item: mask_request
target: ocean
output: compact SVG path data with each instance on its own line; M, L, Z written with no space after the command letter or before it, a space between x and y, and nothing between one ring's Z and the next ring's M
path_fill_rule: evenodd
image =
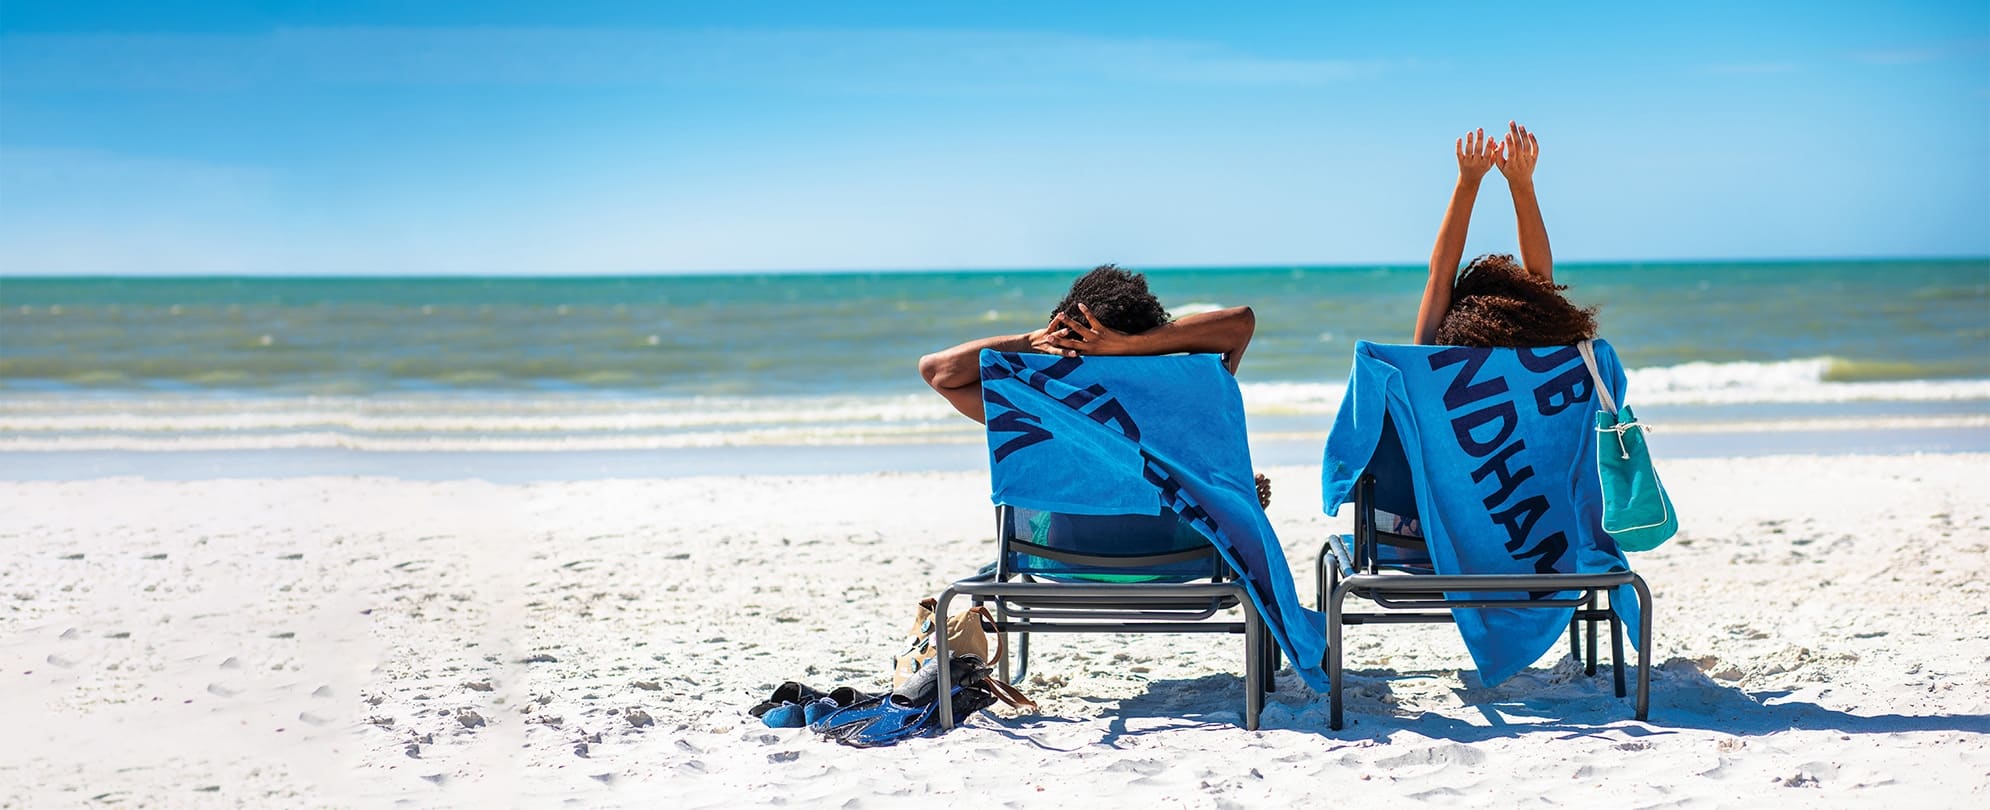
M1078 270L515 278L0 278L0 450L16 473L35 453L332 450L392 457L440 451L629 453L782 447L972 448L980 433L924 387L915 370L920 355L969 339L1039 327ZM1556 268L1572 300L1599 307L1602 330L1631 370L1630 398L1648 420L1683 434L1928 429L1979 444L1990 443L1990 259L1923 261L1571 264ZM1420 266L1168 268L1148 271L1151 287L1176 316L1235 304L1255 307L1259 329L1239 373L1254 431L1264 442L1318 443L1337 406L1356 340L1407 340L1425 273Z

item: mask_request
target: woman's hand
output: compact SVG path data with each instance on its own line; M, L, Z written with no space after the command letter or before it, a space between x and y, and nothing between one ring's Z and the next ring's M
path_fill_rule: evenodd
M1461 179L1477 182L1495 165L1501 163L1501 142L1486 137L1482 128L1466 134L1456 142L1456 154L1459 165Z
M1498 167L1510 185L1519 184L1531 184L1531 180L1539 155L1538 139L1524 127L1509 121L1509 131L1504 138L1503 147L1499 152Z

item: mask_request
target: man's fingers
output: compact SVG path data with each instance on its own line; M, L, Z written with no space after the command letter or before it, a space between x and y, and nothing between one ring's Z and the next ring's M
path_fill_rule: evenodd
M1080 303L1079 306L1081 312L1089 322L1089 330L1086 330L1088 335L1095 335L1103 331L1104 327L1102 323L1090 311L1087 305Z

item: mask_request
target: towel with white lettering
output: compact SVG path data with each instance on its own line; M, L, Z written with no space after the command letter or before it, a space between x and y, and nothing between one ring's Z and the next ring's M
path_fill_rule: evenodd
M1335 515L1365 471L1377 473L1376 496L1392 512L1413 508L1438 574L1598 573L1630 570L1621 552L1601 527L1601 493L1595 469L1594 384L1575 346L1510 349L1375 344L1358 341L1347 390L1328 440L1322 471L1324 511ZM1571 620L1573 609L1454 608L1456 624L1485 684L1498 684L1553 648ZM1621 403L1626 378L1614 350L1600 339L1594 343L1600 371ZM1610 599L1618 615L1635 628L1637 602L1626 585ZM1454 598L1512 599L1571 598L1575 593L1508 593L1448 594ZM1392 441L1384 441L1385 421L1394 427Z

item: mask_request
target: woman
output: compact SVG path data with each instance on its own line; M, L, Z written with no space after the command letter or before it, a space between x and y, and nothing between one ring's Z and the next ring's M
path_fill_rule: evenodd
M1511 121L1503 143L1486 137L1482 129L1469 133L1455 144L1460 173L1430 259L1430 272L1416 321L1415 343L1491 347L1567 345L1595 337L1594 308L1578 308L1559 293L1567 287L1554 283L1551 251L1531 177L1540 154L1537 137ZM1483 254L1457 273L1480 180L1496 165L1509 184L1518 224L1520 260L1505 254Z

